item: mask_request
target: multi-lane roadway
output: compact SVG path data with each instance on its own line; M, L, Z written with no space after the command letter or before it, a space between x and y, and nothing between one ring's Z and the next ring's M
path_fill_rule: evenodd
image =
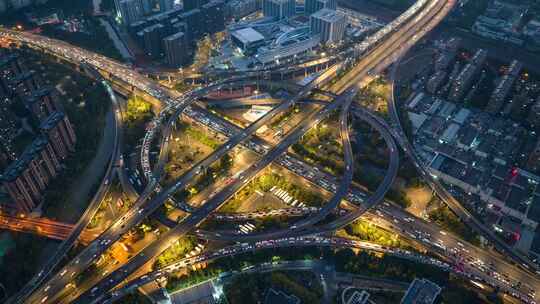
M66 238L61 243L54 254L49 258L45 264L31 280L15 295L8 300L8 303L13 303L21 301L31 294L51 273L64 258L67 253L73 246L96 213L102 201L109 189L111 181L115 172L115 164L119 157L120 153L120 134L123 127L123 123L120 110L120 106L113 91L108 82L103 79L92 67L81 62L82 68L104 86L108 93L111 100L115 125L113 140L113 147L105 175L96 193L90 202L88 206Z
M126 277L130 273L134 271L152 257L161 252L170 244L169 241L175 240L205 219L207 215L218 207L229 197L242 186L245 180L253 178L260 170L260 165L266 165L289 146L298 134L302 135L306 128L316 123L325 116L329 114L326 112L342 102L335 101L324 107L322 111L317 113L317 118L309 122L305 122L300 126L294 130L280 143L269 152L256 164L240 174L237 181L227 186L221 191L212 197L200 208L186 218L175 228L171 230L161 237L159 241L147 247L139 254L130 260L126 265L122 266L119 270L108 276L95 287L91 290L83 294L83 299L90 300L94 297L96 292L102 292L113 287ZM368 73L367 67L372 68L376 67L380 61L376 61L372 63L368 60L364 67L360 68L353 68L354 72L360 71L363 76ZM352 98L358 90L355 82L340 97ZM380 59L382 53L376 52L375 58ZM398 31L398 36L405 34ZM386 59L385 55L382 59Z
M404 24L392 24L396 28L384 29L385 34L391 34L388 39L383 35L381 40L386 42L385 47L375 47L368 45L365 49L374 50L369 53L368 64L358 67L358 65L339 82L342 86L336 92L343 92L350 83L356 83L373 69L378 69L396 59L396 53L400 53L405 51L443 18L446 14L448 9L453 6L453 1L426 1L418 1L421 5L414 7L418 11L401 20ZM243 186L243 181L256 175L258 166L262 167L282 152L283 148L291 144L286 139L267 154L253 167L240 174L238 182L231 185L214 196L198 210L180 224L185 227L172 229L170 235L175 237L186 232L199 223L213 210L217 207L237 188ZM86 53L80 53L74 55L84 58L101 69L106 69L113 75L127 76L127 82L148 93L156 98L165 100L166 104L170 105L179 101L173 97L168 95L152 83L127 69L121 65L105 58ZM101 293L112 287L125 275L120 270L107 278L109 283L100 283L97 290ZM139 255L120 269L132 271L145 260L144 256ZM154 255L162 251L167 242L161 240L154 246L155 250L148 250L147 252ZM100 240L99 251L109 246L112 240L106 238ZM43 44L51 43L51 40L36 38L37 42L44 48ZM288 138L294 138L295 131L302 130L301 126L291 133ZM23 37L23 41L35 43L34 39ZM134 209L134 212L143 213L145 209ZM82 296L92 298L91 291ZM327 105L339 105L338 101ZM412 22L405 23L411 19L413 18ZM246 138L251 134L244 134ZM47 302L47 298L41 300ZM183 100L191 100L187 98Z

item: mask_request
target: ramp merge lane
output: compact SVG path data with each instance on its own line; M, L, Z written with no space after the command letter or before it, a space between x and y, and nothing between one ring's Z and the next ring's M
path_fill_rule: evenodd
M392 53L400 50L397 42L421 35L427 31L418 29L432 18L436 9L440 10L441 4L446 1L436 1L420 0L409 10L395 21L372 37L376 43L360 45L361 51L369 51L363 61L352 70L352 82L356 82L373 68L377 67L380 62L386 61L391 57ZM65 43L58 43L53 40L38 36L13 32L2 29L0 33L40 47L46 49L50 49L73 61L85 61L107 71L114 76L119 75L120 79L159 99L165 99L165 103L169 105L177 103L185 106L195 98L196 94L204 90L197 90L187 95L185 99L179 102L165 92L158 86L118 63L98 55L74 48ZM177 236L182 235L197 225L226 199L234 189L239 189L247 179L252 177L265 166L292 144L292 140L326 115L342 103L344 98L349 98L355 93L354 89L341 89L344 93L339 96L338 100L329 104L309 123L304 123L296 129L282 142L261 159L256 165L243 173L237 183L229 186L215 196L207 203L197 210L176 228L169 231L171 236ZM71 273L80 273L97 257L99 252L103 252L121 233L129 225L133 226L143 215L148 216L152 208L145 208L146 204L150 206L158 206L171 194L166 190L147 202L142 199L140 204L129 212L127 217L121 219L117 222L96 242L89 245L86 251L86 255L81 256L84 260L76 258L68 266ZM133 270L147 259L140 255L131 260L124 267L110 275L97 286L100 293L104 292L111 288L112 284L119 282L120 277ZM48 290L61 291L65 286L65 278L56 280L37 291L30 302L43 303L50 302L55 294L47 292ZM166 241L160 240L143 251L154 255L163 250L169 245ZM241 133L235 140L244 140L251 135L247 133ZM307 87L303 93L307 94L314 88ZM93 298L86 292L83 297ZM345 81L342 88L348 86Z
M214 211L218 207L231 195L243 185L244 181L248 176L250 180L260 169L256 169L263 164L267 165L272 160L279 155L274 154L282 147L290 145L291 136L304 129L307 121L301 126L293 131L290 135L273 149L260 161L240 175L238 180L214 196L204 205L188 217L178 226L170 231L159 240L149 246L117 271L108 276L97 285L90 291L86 291L81 297L85 301L91 301L96 298L96 293L101 293L106 292L126 278L128 273L131 273L148 261L152 257L160 253L168 247L172 241L177 239L202 222L210 212ZM346 91L337 99L341 102L336 101L325 107L318 115L323 114L332 106L343 102L342 98L350 95L354 96L356 91L354 86ZM386 57L376 52L375 58L382 60L391 55L392 48ZM372 68L378 66L379 60L370 64L366 64L367 67ZM317 116L317 118L311 122L320 122L321 116ZM360 73L368 73L366 69L360 69ZM432 14L429 14L428 20L432 18ZM404 34L397 31L398 35ZM436 9L440 9L439 5ZM358 72L357 68L354 72Z

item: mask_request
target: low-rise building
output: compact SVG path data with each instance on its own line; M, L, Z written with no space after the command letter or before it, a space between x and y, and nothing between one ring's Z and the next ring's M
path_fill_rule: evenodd
M265 37L260 33L252 28L248 27L243 29L238 30L231 33L231 38L232 42L246 54L255 53L259 47L263 46L265 42Z

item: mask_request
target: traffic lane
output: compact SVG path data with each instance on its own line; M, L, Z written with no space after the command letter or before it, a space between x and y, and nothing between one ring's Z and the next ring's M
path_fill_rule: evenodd
M119 138L121 122L116 115L114 115L115 123L113 151L112 151L107 170L98 190L92 199L89 205L67 238L62 243L52 257L48 260L46 265L38 273L38 275L33 277L18 294L10 299L19 300L27 297L39 287L63 258L68 250L71 248L97 211L110 186L110 182L113 177L114 164L119 156ZM115 112L119 107L118 102L108 83L101 78L101 82L105 87L111 99L112 107Z
M198 256L187 258L158 270L146 274L129 282L120 289L107 294L100 297L96 300L106 303L110 303L130 291L151 281L163 279L168 274L179 270L184 267L228 256L232 256L243 253L258 250L281 247L314 246L349 247L384 253L419 262L435 266L445 270L450 270L450 265L429 257L398 249L390 249L373 243L333 237L306 237L293 237L271 240L262 241L252 244L243 243L223 248L216 251L203 253Z
M170 230L163 235L161 239L145 248L142 252L133 258L126 264L122 266L119 270L108 276L89 291L84 292L80 297L80 301L84 303L90 303L98 290L102 293L106 292L115 286L148 260L157 255L169 247L171 243L188 232L194 227L200 224L210 213L220 206L230 197L243 186L245 182L252 179L261 170L269 164L299 138L314 125L318 123L322 118L327 116L341 104L337 101L328 105L315 115L314 119L304 121L303 124L292 132L279 144L254 165L239 175L238 179L213 196L201 207L182 221L176 228Z
M450 233L442 231L435 226L420 219L409 220L412 216L394 207L389 207L385 205L381 205L377 209L387 214L391 217L391 221L396 218L399 222L398 230L413 231L420 231L425 234L427 232L432 240L442 240L447 248L464 248L458 250L465 256L469 255L472 257L482 260L485 264L492 265L493 270L499 273L503 273L507 275L515 282L524 282L537 290L540 286L540 282L537 277L526 272L521 271L513 265L509 263L501 256L500 257L488 251L477 247L467 242L460 239L456 236Z
M252 124L241 133L230 139L226 144L221 146L212 154L204 160L184 174L173 186L164 191L160 192L157 199L151 200L146 204L146 200L152 191L145 191L148 196L141 196L131 209L121 219L117 221L96 240L99 244L96 249L88 252L82 251L87 254L82 256L78 259L84 263L79 263L77 267L67 268L71 272L75 271L80 272L83 267L88 265L111 245L120 238L119 237L152 213L171 195L179 189L184 187L192 180L195 175L199 174L202 169L205 168L225 154L233 147L248 137L274 116L289 107L292 101L288 101L275 108L266 115L262 117ZM53 295L63 288L67 282L67 278L60 278L58 282L51 282L48 293L38 294L37 296L43 299ZM155 178L152 183L148 184L147 189L153 189L156 183ZM203 94L207 91L203 90ZM46 303L47 299L42 303Z
M379 56L380 52L385 52L387 48L391 48L397 45L405 45L407 40L415 35L418 31L418 27L422 25L422 21L426 20L430 20L432 15L434 11L437 11L438 6L433 10L428 11L428 16L421 19L415 22L408 22L399 29L396 34L389 36L391 37L383 42L383 46L376 49L370 53L370 56ZM360 81L360 78L358 77L358 73L348 73L333 86L333 90L338 93L346 87L348 83L355 83ZM424 15L426 10L421 10L415 18L419 18L419 17ZM359 64L353 68L360 70L364 68ZM437 5L445 2L439 1L432 1L432 3L436 3ZM413 33L413 35L408 35L409 31Z
M308 93L309 92L309 88L307 88L300 93L298 98ZM248 130L243 130L245 131L240 134L242 136L249 136L246 131L250 131ZM138 212L142 214L147 210L143 209L139 209L140 212ZM196 219L200 216L198 215L196 215L192 218ZM163 193L159 193L161 194L157 197L162 197L163 195ZM261 117L261 123L264 123L264 121ZM254 131L259 128L253 128L254 130L252 131ZM271 117L274 115L268 115ZM205 208L203 206L203 212ZM325 78L321 78L324 80L325 80ZM278 111L280 110L282 109L278 109ZM285 108L285 106L282 107ZM324 76L327 77L329 76ZM195 169L197 168L196 166ZM104 244L107 245L109 244ZM158 200L160 200L159 198ZM227 145L226 146L227 148Z
M387 132L386 128L371 116L361 111L358 111L354 113L362 119L367 121L376 129L380 132L392 152L388 173L381 184L375 192L365 203L362 207L350 213L331 223L315 229L304 231L288 232L288 235L296 235L320 233L340 228L348 224L358 218L367 210L384 199L385 195L397 173L399 165L399 157L396 145L391 135ZM209 239L218 240L251 241L278 237L287 233L281 231L266 233L261 233L249 235L239 235L222 232L218 232L198 231L198 236ZM337 197L343 197L348 191L348 185L345 189L341 183L340 189L336 191ZM342 115L341 121L342 129L345 133L341 135L348 139L348 129ZM349 152L349 161L352 161L352 148ZM330 206L329 210L336 208L327 203L327 207ZM310 217L303 223L311 223ZM291 230L297 229L298 226L292 225ZM353 90L351 97L355 95ZM325 214L320 212L318 216ZM316 215L313 219L318 219ZM352 99L347 100L352 101Z
M400 129L399 130L399 134L397 138L401 137L404 149L407 154L415 163L417 168L420 170L424 177L428 179L428 183L434 188L439 195L452 209L459 217L489 239L501 250L507 252L512 258L533 268L538 267L522 255L518 254L498 238L492 234L493 233L473 216L458 202L436 181L434 181L422 165L418 165L420 162L418 158L415 154L413 148L406 139L397 115L397 110L394 104L395 100L392 98L389 104L391 108L390 112L394 121ZM453 5L454 1L449 1L450 7ZM524 271L531 271L528 269L524 269Z
M217 231L211 232L199 231L198 236L205 235L218 240L243 241L253 241L265 239L277 238L291 233L291 230L302 230L307 227L313 225L322 220L333 210L338 206L342 199L348 192L352 181L354 169L352 151L348 134L348 111L356 92L350 92L350 93L339 97L335 102L344 103L340 115L340 131L345 154L346 169L342 180L337 190L328 203L323 206L316 214L305 219L294 223L289 229L267 232L244 234L240 235L223 231Z

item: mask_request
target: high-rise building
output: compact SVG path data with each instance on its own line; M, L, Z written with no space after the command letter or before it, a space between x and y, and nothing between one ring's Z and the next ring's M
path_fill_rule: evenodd
M142 10L144 15L148 15L152 13L153 5L153 0L141 0L142 6Z
M2 166L10 162L9 161L14 160L17 156L12 144L19 132L19 120L12 110L14 104L20 102L19 94L23 95L27 93L33 88L35 84L33 80L25 75L32 74L27 72L22 58L16 53L6 52L1 53L0 62L0 150Z
M0 152L2 156L3 161L7 161L12 160L16 158L12 144L18 133L19 129L19 122L17 118L10 108L12 104L13 100L7 96L0 94Z
M177 33L163 39L163 43L166 57L168 65L175 68L178 68L185 64L187 61L190 49L187 39L186 35L182 32Z
M231 0L226 3L226 14L227 18L242 18L257 11L261 9L262 5L262 0Z
M169 11L173 9L174 7L174 0L159 0L160 11L163 12Z
M139 21L143 18L144 14L144 9L143 4L141 0L119 0L117 10L121 18L123 24L128 26L133 23Z
M12 92L22 98L25 98L31 95L33 90L36 90L39 86L37 79L34 72L30 71L24 71L11 78L9 82L8 81L8 86Z
M508 69L500 79L498 79L496 86L490 98L490 100L486 108L486 112L494 114L498 113L505 102L507 98L510 93L513 86L520 73L523 66L519 61L513 60Z
M204 18L205 27L204 31L211 34L225 30L225 19L224 15L225 5L224 1L220 0L214 0L204 5L200 9L202 13Z
M42 136L38 136L25 150L22 155L9 166L3 174L1 180L4 187L10 196L15 206L19 211L26 212L31 212L40 202L42 198L42 194L51 179L57 175L60 165L56 155L51 145L46 137Z
M7 12L5 11L12 10L16 10L35 4L42 4L47 2L47 0L0 0L0 13Z
M55 88L47 86L43 87L38 78L33 72L28 72L19 55L1 52L0 65L0 159L2 166L9 164L0 178L0 182L9 194L15 208L24 212L30 212L41 202L43 191L60 168L60 161L67 157L69 151L74 151L76 140L74 131L67 117L61 112L62 108ZM26 115L24 111L18 111L13 108L23 104L35 118L41 123L38 134L22 153L16 153L11 144L19 132L19 120L12 112L17 111L18 115Z
M162 38L166 35L165 28L162 24L158 23L158 24L153 25L146 28L143 31L144 48L147 55L155 59L159 58L163 55Z
M41 133L46 136L53 147L55 152L59 159L65 159L70 151L75 151L76 137L74 131L71 124L66 116L61 112L56 112L51 115L43 122L41 123L40 128Z
M295 15L296 11L296 4L295 0L263 0L262 7L263 12L264 16L271 17L275 18L275 19L279 20L291 17Z
M531 170L535 172L539 172L540 170L540 139L538 139L534 149L530 155L527 164L527 169Z
M10 73L17 74L22 73L22 72L27 70L25 65L19 54L15 53L12 53L8 52L8 53L1 56L0 59L0 73Z
M58 99L58 95L55 89L52 87L46 86L48 87L43 87L36 90L32 91L31 95L26 99L26 106L35 117L41 122L48 118L52 113L63 111L63 109Z
M209 0L183 0L183 7L184 11L187 11L199 8L209 2Z
M535 102L531 105L528 116L527 120L536 130L540 130L540 97L539 95Z
M335 44L340 42L343 38L345 30L346 24L346 20L345 16L341 13L334 10L328 9L321 9L315 13L310 16L310 24L311 30L313 34L319 34L321 37L321 42L328 44Z
M8 7L8 0L0 0L0 13L5 13L3 12L7 11Z
M468 64L464 67L456 78L450 90L449 99L454 102L460 102L469 88L470 88L472 84L474 79L482 69L483 65L487 59L487 51L480 48L475 54Z
M327 9L336 10L337 8L337 0L305 0L305 14L308 16L322 9Z
M189 11L182 13L179 17L182 21L186 23L187 31L185 32L189 41L193 41L202 37L205 31L204 26L205 26L201 11L198 9L194 9Z

